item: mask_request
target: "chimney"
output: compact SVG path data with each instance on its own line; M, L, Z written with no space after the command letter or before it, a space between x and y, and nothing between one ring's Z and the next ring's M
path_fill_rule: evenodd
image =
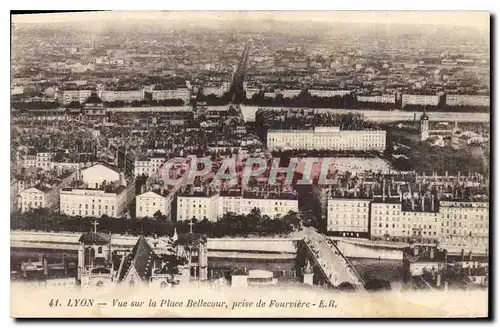
M434 196L432 193L431 198L431 207L433 213L435 210Z
M382 201L385 201L385 178L383 179L382 194Z
M43 272L45 277L49 276L48 275L48 262L46 257L44 256L43 255L42 260Z
M425 210L425 195L422 195L421 200L421 207L423 213Z
M402 201L402 193L400 189L399 191L399 197L401 203Z
M120 172L120 182L119 180L120 185L125 186L126 186L126 183L125 176L124 172Z

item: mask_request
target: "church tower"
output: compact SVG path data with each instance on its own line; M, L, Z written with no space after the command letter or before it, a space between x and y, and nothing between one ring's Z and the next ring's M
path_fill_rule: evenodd
M112 283L114 271L111 244L111 236L105 233L97 232L96 226L99 224L94 221L94 231L85 233L80 237L79 242L80 244L78 252L78 275L77 279L82 286L97 286L108 285Z
M428 139L429 137L429 118L426 112L425 106L424 109L423 113L420 118L420 129L421 141L424 141Z

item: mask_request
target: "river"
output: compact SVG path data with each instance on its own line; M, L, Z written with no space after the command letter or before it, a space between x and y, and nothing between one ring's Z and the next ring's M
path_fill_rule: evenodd
M395 110L391 111L355 109L333 109L317 108L317 112L344 113L352 112L362 114L368 119L377 122L384 122L412 120L416 117L417 121L422 113L421 111L405 111ZM466 112L429 112L428 114L430 121L443 121L479 123L490 122L490 113ZM255 121L255 114L259 108L269 108L267 107L241 106L242 113L245 121L247 122L251 122ZM274 107L279 108L287 109L286 107Z
M235 269L243 269L252 270L257 269L271 271L283 282L293 282L299 279L295 277L296 265L296 259L276 260L242 259L230 259L209 257L208 262L209 275L217 274L229 277L231 271ZM399 260L387 260L367 259L351 258L350 260L365 282L374 279L379 279L391 281L391 285L401 285L403 277L403 261ZM66 254L67 262L77 263L77 251L62 251L58 250L11 248L11 270L17 273L11 272L11 278L14 280L22 279L21 268L21 263L28 260L37 261L42 254L46 256L49 263L61 262L63 254ZM69 270L66 276L61 272L49 272L49 278L63 277L76 277L76 270ZM42 272L34 276L30 279L42 279Z

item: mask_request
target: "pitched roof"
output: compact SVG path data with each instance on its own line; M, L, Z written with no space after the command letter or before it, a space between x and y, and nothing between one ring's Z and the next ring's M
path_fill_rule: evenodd
M99 232L87 232L83 234L82 234L79 240L80 243L89 244L106 244L110 243L111 239L111 236L107 234Z
M165 198L159 193L160 192L155 190L153 191L148 191L144 193L137 196L138 197L150 197Z
M141 280L146 281L151 277L152 273L153 266L153 262L156 256L151 247L147 242L144 236L141 235L138 240L131 252L127 257L121 271L120 271L118 276L120 282L125 278L132 267L133 267L139 276Z
M195 244L206 243L207 241L207 236L202 234L196 233L184 233L178 235L178 240L177 238L176 244L182 244L180 245L189 244Z

